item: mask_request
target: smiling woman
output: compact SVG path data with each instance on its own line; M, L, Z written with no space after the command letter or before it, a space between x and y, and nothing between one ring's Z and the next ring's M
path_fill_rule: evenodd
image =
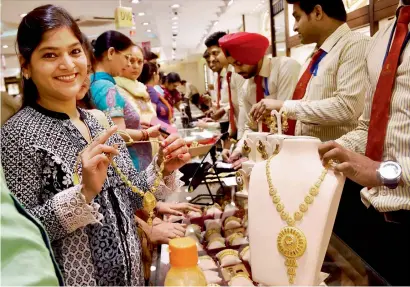
M37 7L23 18L18 30L17 43L23 76L25 105L20 111L5 123L1 130L1 161L9 189L28 211L42 223L48 234L66 285L116 285L143 286L143 272L141 262L141 247L134 218L135 211L142 208L142 194L151 189L155 181L160 183L155 193L156 199L163 199L179 185L176 171L190 159L188 149L183 141L176 136L170 136L161 146L161 152L167 160L155 158L143 172L137 172L121 137L116 134L116 126L105 131L98 119L85 110L75 108L77 97L87 76L87 60L82 48L83 40L80 30L74 20L64 9L51 5ZM159 173L160 167L164 162L163 181ZM82 164L75 174L74 169L79 159ZM113 125L111 119L106 119L107 123Z

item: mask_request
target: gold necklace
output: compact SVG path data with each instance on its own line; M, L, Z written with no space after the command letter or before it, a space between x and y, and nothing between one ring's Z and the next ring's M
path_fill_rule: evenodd
M154 211L157 201L154 195L158 188L160 184L163 177L164 161L162 159L159 170L157 173L157 177L154 182L149 191L145 192L141 191L138 187L132 184L132 183L122 171L118 166L114 160L112 160L111 164L116 172L124 183L135 193L136 193L143 198L143 209L148 215L148 219L147 221L148 225L152 226L152 223L155 216ZM91 141L78 155L74 167L73 182L75 186L81 183L80 176L78 170L78 166L81 161L81 156L85 149L90 145L98 138L100 134L91 140ZM125 144L129 145L141 142L134 142L130 136L125 132L119 130L118 134L123 134L129 137L130 140Z
M301 221L305 212L308 210L308 205L313 203L314 199L319 193L320 187L328 171L327 167L323 170L319 178L315 184L309 188L309 193L304 197L304 202L299 205L299 210L295 212L292 217L285 209L285 205L281 202L281 198L273 184L270 171L270 162L275 155L272 155L268 160L266 164L266 173L269 189L269 193L275 206L277 211L280 215L281 219L287 223L287 226L281 229L277 238L277 246L278 250L285 258L285 265L287 269L289 284L294 284L295 276L296 278L297 259L304 255L307 245L307 241L303 232L294 226L297 221Z

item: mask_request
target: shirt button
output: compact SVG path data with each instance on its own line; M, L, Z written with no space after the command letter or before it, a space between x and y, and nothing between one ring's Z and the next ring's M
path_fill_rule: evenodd
M382 196L386 196L387 194L387 193L384 189L381 193Z

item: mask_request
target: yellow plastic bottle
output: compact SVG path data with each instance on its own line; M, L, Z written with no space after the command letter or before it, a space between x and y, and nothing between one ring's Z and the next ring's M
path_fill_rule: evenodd
M178 238L170 240L169 246L170 258L170 263L171 267L166 276L164 286L206 286L207 284L204 274L201 270L197 265L198 260L198 256L196 242L192 238L186 237L184 238Z

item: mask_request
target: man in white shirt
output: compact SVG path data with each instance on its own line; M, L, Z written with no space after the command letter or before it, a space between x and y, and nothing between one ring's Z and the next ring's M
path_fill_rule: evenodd
M240 75L246 80L242 88L242 93L240 100L239 127L243 130L238 130L242 137L233 153L230 156L228 161L233 163L233 167L237 169L241 167L241 163L247 160L242 154L243 138L252 129L248 124L249 118L248 116L253 105L265 98L278 99L285 100L290 98L293 92L297 82L300 69L300 64L295 60L285 57L268 58L265 54L269 45L269 40L261 34L242 32L227 35L219 40L219 44L223 51L228 61L234 68L236 73Z
M224 115L229 121L229 133L231 138L241 138L242 134L243 128L239 127L239 100L238 96L245 81L242 77L233 71L219 45L219 40L227 34L224 32L215 32L205 40L205 45L207 46L207 50L210 56L210 66L213 72L217 73L217 77L214 85L217 93L217 104L219 107L219 113ZM227 161L230 154L229 148L231 143L227 142L224 146L222 154L224 160Z
M310 59L305 63L296 88L291 99L285 101L281 100L265 100L254 106L252 112L254 120L258 120L267 111L276 110L286 112L290 128L284 133L291 135L316 137L324 141L336 139L356 128L360 116L364 108L365 85L365 54L370 38L358 32L353 32L346 23L347 15L342 0L325 1L321 0L287 0L288 3L293 4L293 16L295 20L294 30L299 34L303 44L317 43L317 45Z
M410 110L410 48L409 44L410 0L402 0L396 12L396 17L372 38L366 53L366 98L364 111L355 130L334 141L323 144L318 150L324 163L333 160L337 163L335 169L365 188L358 187L346 182L335 225L335 232L392 285L410 286L409 264L410 252Z

